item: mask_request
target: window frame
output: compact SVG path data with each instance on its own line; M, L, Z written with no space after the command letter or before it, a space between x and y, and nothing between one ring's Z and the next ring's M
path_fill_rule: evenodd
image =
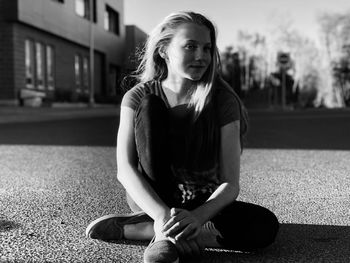
M90 71L89 58L86 56L85 55L82 59L82 83L83 89L85 93L88 93L90 85Z
M34 89L35 87L35 42L31 39L25 39L25 72L26 80L25 78L26 88L30 89Z
M47 89L51 91L55 89L55 51L53 46L51 45L46 45L45 48L45 65L46 81L46 85Z
M39 41L35 41L35 88L39 90L45 90L46 85L45 80L45 65L46 61L45 56L44 45L43 43Z
M80 90L80 89L82 85L82 71L81 67L82 63L81 64L82 59L80 54L75 54L74 57L74 63L75 81L76 91Z
M75 11L76 15L90 21L90 0L75 0ZM96 0L92 0L93 16L92 22L97 23L97 9ZM82 14L81 11L82 10L78 9L79 4L82 4L83 12Z
M107 31L119 36L120 34L120 16L119 12L114 9L108 5L106 4L105 8L104 17L104 29Z
M54 91L56 84L55 85L56 78L55 74L56 64L55 53L55 49L54 45L45 43L39 40L28 38L24 40L24 53L25 81L25 88L30 89L41 91Z

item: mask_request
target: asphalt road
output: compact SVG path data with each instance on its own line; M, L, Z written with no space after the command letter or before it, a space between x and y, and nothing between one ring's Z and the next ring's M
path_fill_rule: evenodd
M52 109L21 111L2 111L0 107L0 144L43 145L68 145L115 146L117 130L119 121L117 108L72 110L66 109L56 110ZM277 112L269 111L250 111L249 130L246 140L245 147L263 149L305 149L350 150L350 109L343 110L318 110Z
M116 179L115 140L119 118L112 109L104 114L102 110L97 114L68 114L43 114L38 118L22 117L28 113L10 113L0 123L0 262L142 262L142 254L147 244L138 242L122 242L109 243L86 239L84 235L85 228L90 221L104 214L129 212L124 200L124 191ZM267 207L276 213L281 223L280 231L275 243L264 251L253 255L215 250L207 251L204 257L194 262L350 262L350 224L349 220L350 180L349 121L348 111L332 112L326 114L308 112L308 114L296 112L290 113L251 112L251 128L242 160L241 200L256 203Z
M275 112L269 111L250 111L250 132L247 139L247 147L266 149L307 149L350 150L350 109L341 109L327 110L303 110L282 112L280 111Z

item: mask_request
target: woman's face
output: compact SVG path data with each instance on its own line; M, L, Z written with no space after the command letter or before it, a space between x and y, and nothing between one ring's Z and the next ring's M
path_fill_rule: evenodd
M178 27L172 39L166 49L166 62L168 70L168 76L178 77L196 81L200 80L207 69L211 62L211 49L212 45L210 37L210 32L207 27L191 23L185 23Z

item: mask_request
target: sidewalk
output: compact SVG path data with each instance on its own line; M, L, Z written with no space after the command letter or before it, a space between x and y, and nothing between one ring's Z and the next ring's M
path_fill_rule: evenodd
M92 108L87 104L56 103L51 107L40 107L36 108L30 107L6 106L0 106L0 123L7 123L30 122L36 122L63 119L85 118L103 116L117 116L119 112L120 105L102 104L95 104Z

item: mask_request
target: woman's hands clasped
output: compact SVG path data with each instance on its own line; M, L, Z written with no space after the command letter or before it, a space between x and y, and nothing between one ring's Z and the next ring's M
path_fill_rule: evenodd
M201 253L204 249L203 245L199 241L197 238L201 230L201 224L196 215L192 212L184 209L176 208L172 208L170 212L170 219L163 225L162 232L165 236L174 242L178 249L181 254L195 256Z
M193 212L184 209L176 208L172 208L170 214L171 217L163 227L163 232L165 236L174 238L176 240L182 240L184 239L189 240L197 237L201 229L201 224Z

